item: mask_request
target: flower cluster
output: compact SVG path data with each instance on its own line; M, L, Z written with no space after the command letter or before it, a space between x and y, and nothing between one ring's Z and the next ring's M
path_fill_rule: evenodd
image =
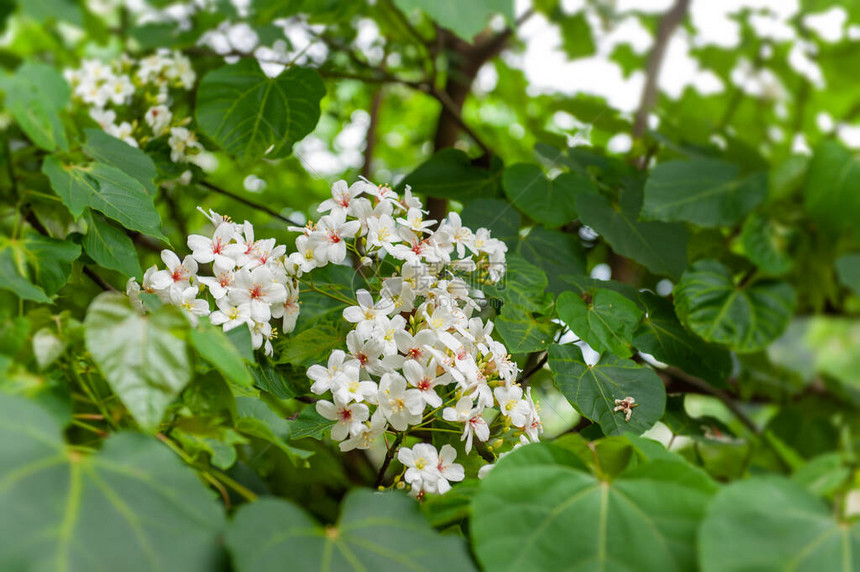
M506 439L517 443L537 441L543 426L529 390L523 391L516 381L519 370L503 344L491 338L493 323L473 315L480 307L464 277L477 276L479 282L494 283L503 276L506 246L484 228L472 233L453 212L433 230L434 220L425 220L421 203L407 188L402 198L387 187L377 187L363 180L349 187L342 180L334 185L331 199L324 201L318 209L327 214L307 226L297 241L298 252L290 257L304 271L345 259L348 246L362 256L366 268L383 259L394 261L400 272L379 281L377 298L365 289L356 292L356 305L344 309L343 318L354 326L346 337L346 350L333 350L326 366L314 365L308 369L312 393L331 396L316 403L319 414L336 422L330 433L343 451L371 448L385 431L407 432L411 429L457 431L468 455L476 441L487 442L494 433L506 436L495 444L502 447ZM420 444L410 449L402 449L399 458L409 469L404 476L414 494L444 493L449 487L448 481L462 479L462 468L456 469L454 448L443 448L440 455Z
M211 324L223 326L224 332L243 325L249 328L255 349L263 346L266 354L270 356L273 350L271 340L277 333L270 323L273 318L282 320L282 331L287 332L293 331L299 312L298 270L286 255L286 246L275 244L275 239L256 239L253 226L247 221L240 225L210 210L206 215L216 228L211 236L189 235L187 244L192 253L181 260L174 252L164 249L160 255L167 269L159 269L154 265L145 271L141 285L133 278L128 281L127 293L141 308L140 292L156 294L163 303L175 305L185 310L195 325L200 316L207 316ZM198 276L199 264L211 264L212 275ZM209 300L199 297L206 290L218 309L211 311Z
M154 139L165 138L170 149L171 160L175 163L193 163L207 167L212 157L205 153L194 132L187 127L192 119L171 109L173 101L172 94L177 91L190 91L194 87L196 76L189 59L177 51L171 52L163 49L138 61L124 55L108 64L98 60L85 60L79 69L65 70L65 77L72 87L75 99L88 106L90 115L106 132L137 148Z

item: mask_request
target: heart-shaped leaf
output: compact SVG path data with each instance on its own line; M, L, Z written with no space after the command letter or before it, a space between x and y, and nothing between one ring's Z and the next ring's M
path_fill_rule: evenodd
M512 304L505 304L500 314L495 321L495 329L501 336L511 353L524 353L544 350L551 344L555 327L546 320L538 321L530 311Z
M298 570L370 570L386 572L445 570L449 572L475 570L463 541L452 535L442 536L432 529L421 514L415 501L399 493L377 493L364 489L354 489L343 500L340 519L335 526L323 527L294 504L277 499L262 499L239 509L226 535L226 543L232 554L238 572L279 572L287 568Z
M652 427L663 415L666 399L665 389L661 380L651 369L611 354L604 354L596 365L590 366L584 361L580 347L569 345L550 345L548 364L554 375L555 384L573 406L585 417L599 424L605 435L616 435L628 432L640 434ZM617 400L622 400L630 396L636 401L627 422L624 410L615 411Z
M571 234L544 228L539 226L531 229L528 234L520 243L520 253L527 261L543 270L547 277L549 291L559 294L569 288L564 280L564 276L578 276L586 274L585 252L578 237Z
M549 181L539 166L534 164L516 164L505 169L502 184L506 195L513 204L532 219L549 227L558 227L576 218L575 198L580 193L595 190L594 184L584 176L577 173L564 173Z
M556 305L559 318L567 324L573 332L598 352L609 351L626 358L632 354L631 344L634 333L644 314L636 304L617 292L605 289L598 289L588 302L574 292L565 292L560 295Z
M134 310L124 295L105 293L94 300L88 310L85 321L85 337L86 345L111 387L141 427L152 430L157 428L168 406L191 379L191 368L186 341L188 321L178 308L165 306L147 315L141 315Z
M252 161L263 157L276 158L288 156L294 144L313 130L320 118L320 102L325 94L325 86L316 70L294 66L288 68L275 78L267 77L255 59L244 59L239 62L221 67L207 74L201 82L197 92L197 121L202 131L228 153Z
M662 572L690 570L694 568L697 528L716 486L703 472L680 461L657 460L628 469L609 483L581 470L581 464L569 460L570 454L556 446L542 443L525 446L502 459L480 486L472 507L471 531L476 554L484 569L498 571L555 571L560 569L586 571L658 570Z
M783 281L765 280L748 284L736 284L729 270L720 262L712 260L697 261L686 273L675 289L675 305L678 316L694 332L707 341L723 344L738 352L752 352L762 349L779 336L787 326L796 305L796 296L791 286Z
M664 221L685 221L708 227L734 224L763 200L767 191L766 177L761 173L742 177L738 166L724 161L711 159L699 159L688 161L669 161L654 168L645 186L642 217Z
M704 572L779 571L857 570L860 566L860 523L839 522L833 517L833 510L798 484L780 477L758 477L732 484L721 491L712 501L700 532L700 566Z
M217 568L221 555L218 538L224 523L223 512L198 478L169 449L152 437L128 433L108 437L99 453L89 455L66 447L61 438L61 428L49 413L29 400L0 394L0 529L4 537L0 545L0 569L87 572L94 570L122 570L132 572L163 570L209 571Z

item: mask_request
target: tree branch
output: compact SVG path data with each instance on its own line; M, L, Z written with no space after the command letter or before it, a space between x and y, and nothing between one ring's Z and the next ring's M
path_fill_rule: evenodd
M300 227L304 226L298 222L291 219L264 205L259 204L244 197L215 185L206 181L199 181L198 184L214 192L231 198L236 201L256 210L263 212L281 220L291 225Z
M662 18L659 23L654 45L649 56L646 72L646 82L641 97L640 103L635 115L632 134L634 139L641 139L646 132L649 114L656 103L659 91L659 76L666 50L670 39L675 30L682 22L688 11L690 0L676 0L675 4Z
M378 473L374 486L378 488L381 486L386 472L397 450L403 439L404 433L398 432L396 437L387 451L383 462Z
M370 109L370 119L367 132L363 163L361 171L362 176L369 179L372 173L372 166L373 156L376 140L376 133L383 92L381 86L374 93Z
M534 365L523 372L517 380L517 383L521 384L523 387L527 386L530 379L534 374L541 370L548 360L548 352L543 352L543 354L537 361Z

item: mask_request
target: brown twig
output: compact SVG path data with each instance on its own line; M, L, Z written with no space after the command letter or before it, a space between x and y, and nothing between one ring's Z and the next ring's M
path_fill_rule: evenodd
M542 369L548 360L548 353L543 351L543 354L532 367L529 368L521 374L516 382L523 386L527 386L530 379L533 375Z
M390 446L387 451L384 459L376 478L374 487L381 487L385 474L397 450L403 439L404 433L399 432Z
M281 214L274 210L264 205L259 204L237 194L217 186L206 181L200 181L198 184L216 193L224 195L253 209L258 210L283 221L291 225L301 227L302 224Z
M682 22L688 11L690 0L676 0L675 4L660 20L654 45L649 55L646 71L646 82L641 96L640 103L635 115L632 134L634 139L641 139L646 132L649 115L657 101L659 90L659 76L666 50L670 39L675 30Z

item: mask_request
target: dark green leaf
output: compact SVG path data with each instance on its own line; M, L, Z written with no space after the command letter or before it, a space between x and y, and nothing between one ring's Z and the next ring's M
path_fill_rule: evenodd
M851 290L855 295L860 296L860 254L850 254L840 257L836 262L836 269L840 282Z
M96 210L131 230L136 230L154 237L168 241L161 233L161 219L153 204L153 197L149 195L141 183L117 168L101 163L93 163L85 165L66 164L55 156L50 156L44 162L42 171L50 179L52 187L75 218L80 217L86 207Z
M572 292L565 292L560 295L556 305L559 318L567 324L573 332L598 352L610 351L622 357L629 357L632 353L631 343L637 327L643 317L643 313L636 304L614 291L599 288L587 303L582 297Z
M86 254L102 267L118 271L129 277L142 275L137 252L131 239L125 232L115 227L101 215L88 210L83 214L88 226L87 233L84 237L82 244Z
M449 572L475 570L461 538L440 535L427 524L415 501L399 493L377 493L364 489L354 489L343 501L340 519L335 526L323 527L294 504L276 499L263 499L240 508L227 532L226 543L232 554L238 572L256 572L283 571L287 562L290 568L298 570L368 570L387 572L445 570Z
M542 270L526 261L522 256L515 254L509 254L506 259L506 272L501 281L492 287L485 287L485 291L496 293L507 304L512 304L529 311L539 311L543 306L543 301L547 286L547 279Z
M572 275L586 275L585 254L578 237L574 235L540 227L533 227L520 244L520 253L527 261L543 270L548 279L548 291L559 294L569 288L562 277Z
M555 571L559 570L616 571L629 570L680 571L695 569L697 529L716 486L698 469L677 461L656 460L623 472L615 481L605 481L557 459L562 455L553 444L535 444L518 450L501 460L482 484L475 498L471 529L476 554L484 569L498 571Z
M426 194L435 197L450 198L462 201L499 196L502 171L501 161L493 159L489 169L474 165L466 153L458 149L447 148L440 151L408 175L398 186L399 191L407 185L411 186L414 192Z
M615 252L639 262L656 274L669 276L675 279L679 278L687 265L687 245L689 238L689 232L682 224L657 222L639 221L638 215L642 202L641 187L630 185L622 189L620 204L614 205L605 197L597 193L583 193L577 196L576 202L582 222L592 228L606 239Z
M511 353L521 353L545 350L552 341L555 326L547 321L535 319L530 312L523 308L510 304L505 304L502 308L501 314L495 319L495 328L502 338Z
M210 72L201 81L197 94L197 120L201 130L219 144L226 152L248 160L256 160L263 157L276 158L288 156L294 144L313 130L320 117L320 102L325 94L325 87L318 73L311 69L294 66L288 68L275 78L267 77L255 59L244 59Z
M860 161L852 152L836 141L826 141L816 148L809 168L804 191L805 204L810 216L827 231L838 233L852 228L859 237L860 229L856 224L860 217L860 195L857 191L860 186Z
M731 356L727 350L708 344L684 328L677 318L671 302L652 294L642 292L639 297L639 301L646 309L646 316L636 332L632 344L641 351L653 355L656 359L679 368L690 374L698 377L718 386L724 386L732 370Z
M552 345L549 349L549 365L554 374L555 384L581 414L600 425L606 435L616 435L628 432L640 434L647 430L662 417L665 408L666 396L663 383L651 369L611 354L604 354L597 365L588 366L583 359L581 351L576 345ZM614 411L617 401L633 396L637 405L633 408L630 421L626 421L624 411Z
M572 221L576 216L575 197L581 193L595 190L594 184L588 179L578 173L564 173L549 181L539 166L534 164L517 164L505 169L502 182L505 193L511 202L532 219L549 227L557 227Z
M461 213L462 223L474 231L480 228L486 228L490 230L493 237L503 240L510 251L514 250L519 239L519 230L521 219L519 212L506 201L499 199L476 199L466 203Z
M286 363L308 367L311 365L325 361L327 355L333 350L344 345L346 337L338 328L330 324L321 324L313 328L304 331L294 336L282 338L282 342L277 345L282 350L276 363Z
M780 275L789 271L793 264L789 249L795 233L792 228L753 213L745 222L742 230L741 241L746 256L764 272L774 275Z
M20 240L12 240L0 236L0 288L11 291L21 298L49 304L50 300L68 280L71 273L71 263L79 257L81 250L79 246L71 242L36 235Z
M855 555L860 553L860 525L840 522L834 519L832 509L799 485L778 477L758 477L732 484L724 489L715 497L701 528L699 565L706 572L727 572L757 570L856 570L860 565Z
M0 81L0 86L6 93L6 106L21 128L37 146L49 151L58 149L67 150L68 144L64 128L59 114L68 102L70 95L70 89L60 73L50 66L39 63L27 62L18 68L15 74Z
M762 173L741 177L739 166L722 161L710 159L699 159L690 161L672 161L658 165L652 172L645 186L642 217L665 221L683 221L709 227L734 224L763 200L767 191L766 177Z
M112 136L100 129L85 129L86 143L83 149L92 159L121 170L140 182L150 195L155 195L156 189L154 181L158 174L155 165L150 157L143 151L128 144L123 141Z
M726 345L736 352L754 352L765 347L779 336L786 328L795 308L796 297L791 286L784 282L766 280L745 284L736 284L729 270L719 262L711 260L703 260L696 263L686 272L675 290L675 305L678 316L686 326L705 340Z

